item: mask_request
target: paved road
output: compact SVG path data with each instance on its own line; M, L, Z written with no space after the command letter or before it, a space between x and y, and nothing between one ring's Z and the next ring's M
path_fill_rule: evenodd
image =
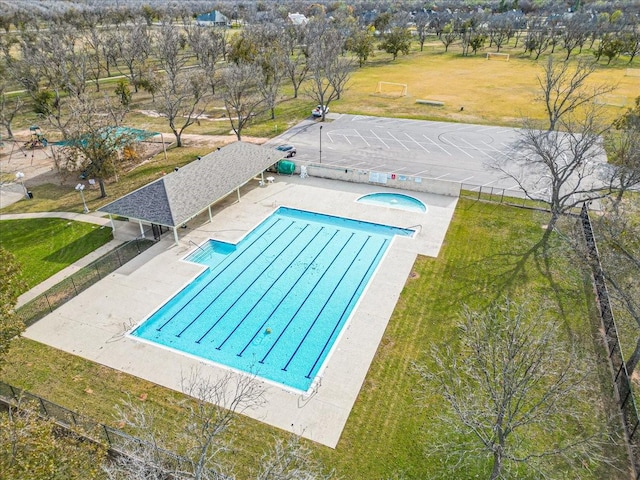
M332 121L321 123L307 119L268 143L273 144L289 142L297 146L297 159L332 165L391 173L441 179L479 186L493 186L510 190L518 190L516 182L488 166L491 162L516 157L515 144L518 138L518 130L513 128L414 120L335 114L330 114ZM322 156L320 159L320 137L322 142Z

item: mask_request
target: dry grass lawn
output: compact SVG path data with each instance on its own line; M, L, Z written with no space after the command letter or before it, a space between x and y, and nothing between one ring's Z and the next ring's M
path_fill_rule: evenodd
M332 110L367 115L433 119L478 124L519 125L523 116L544 119L544 104L538 99L540 88L536 80L548 58L546 56L537 61L512 55L509 62L498 59L486 60L486 55L482 53L472 57L461 57L458 52L442 54L426 48L423 53L413 52L407 56L401 56L392 62L388 54L380 53L368 65L355 71L348 90L340 101L335 102ZM614 84L618 87L609 99L618 102L622 97L626 98L627 105L631 106L635 97L640 94L640 80L636 77L626 75L626 65L600 66L590 79L590 84ZM408 96L399 98L373 96L379 81L408 84ZM446 104L442 107L415 104L418 99L438 100ZM620 115L625 109L611 106L606 109L612 117Z

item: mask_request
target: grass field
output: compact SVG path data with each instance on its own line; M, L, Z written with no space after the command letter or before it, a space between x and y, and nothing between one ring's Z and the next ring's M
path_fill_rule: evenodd
M538 212L460 199L440 257L436 258L419 258L404 289L336 450L311 444L315 453L345 479L380 479L384 478L437 479L486 477L488 464L480 461L470 470L455 466L452 460L441 456L425 457L424 453L451 434L447 427L433 421L443 407L435 392L429 392L418 401L417 378L412 365L418 361L428 361L429 346L440 343L453 332L463 304L480 309L493 299L506 294L525 296L532 305L545 299L558 313L566 331L571 331L585 353L595 359L600 353L597 329L592 324L592 298L581 271L571 265L560 242L552 242L546 262L540 252L527 256L528 249L540 239L545 216ZM163 426L169 439L183 420L177 393L23 338L16 343L11 359L1 375L2 380L27 389L107 423L112 422L113 406L129 394L134 398L147 393L147 402L165 409ZM231 460L237 465L238 479L247 478L256 467L264 446L278 431L253 420L243 418L233 427L234 449ZM610 404L609 373L605 362L597 361L598 368L589 379L601 394L593 399L593 422L599 422L606 409L610 414L616 407ZM626 451L623 445L611 445L599 453L611 459L614 467L592 466L592 472L580 471L580 478L605 479L621 478L619 469L626 467ZM567 478L564 470L558 470L556 478Z
M53 218L40 218L38 219L6 220L0 221L0 245L14 254L21 266L24 280L29 288L33 287L109 241L113 238L111 228L103 228L93 224Z
M540 88L536 80L548 58L543 56L537 61L512 55L509 62L498 60L487 60L484 54L464 58L456 53L435 53L429 50L399 57L391 63L385 53L354 73L347 93L332 107L334 111L367 115L430 119L465 123L520 126L524 117L544 119L544 106L538 99ZM603 83L617 85L615 97L626 97L628 107L633 105L633 99L640 94L637 77L625 76L626 68L600 66L591 78L591 85ZM391 98L373 95L379 81L408 84L408 93L407 97ZM443 107L416 104L417 99L437 100L446 103ZM613 117L619 116L625 109L618 107L609 107L607 113Z

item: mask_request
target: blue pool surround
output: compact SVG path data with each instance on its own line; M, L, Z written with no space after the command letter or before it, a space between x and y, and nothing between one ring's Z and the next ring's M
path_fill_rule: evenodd
M405 194L386 192L377 192L361 196L356 201L360 203L364 203L369 204L416 212L426 213L427 209L426 205L423 202L416 198Z
M206 266L205 270L131 332L131 336L234 369L250 373L297 391L308 391L322 371L346 324L395 236L413 236L413 230L280 207L236 244L210 240L193 251L185 260Z

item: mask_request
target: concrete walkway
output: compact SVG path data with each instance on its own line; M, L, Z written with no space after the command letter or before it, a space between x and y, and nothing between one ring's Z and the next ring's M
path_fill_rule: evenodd
M138 226L128 222L118 221L114 221L116 228L116 238L102 246L45 280L20 296L16 305L18 308L62 281L102 256L126 242L139 236L139 231ZM14 220L36 218L60 218L72 221L79 221L98 225L111 228L111 224L109 219L93 213L88 214L71 212L38 212L36 213L14 214L4 214L0 215L0 220Z

